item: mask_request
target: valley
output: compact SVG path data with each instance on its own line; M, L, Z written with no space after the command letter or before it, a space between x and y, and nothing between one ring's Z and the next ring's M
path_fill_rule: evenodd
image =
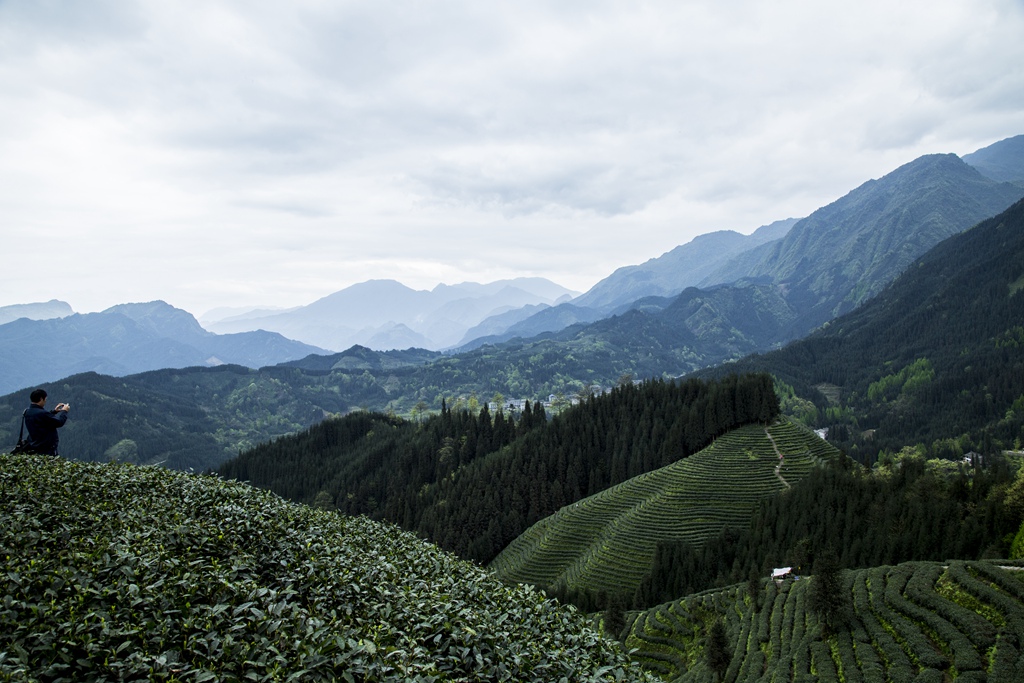
M770 223L749 236L726 232L707 235L639 265L622 268L581 296L537 278L412 290L394 281L374 281L295 310L234 315L212 333L188 313L161 302L125 305L83 316L56 302L12 309L0 329L6 395L0 398L0 440L14 443L29 377L76 410L61 434L62 459L0 455L4 607L0 611L0 675L12 681L45 660L44 680L65 680L77 665L107 676L136 675L237 677L304 671L318 681L348 674L354 680L634 680L1015 681L1024 671L1024 376L1024 174L1018 137L968 155L923 156L801 218ZM27 353L24 339L49 338Z

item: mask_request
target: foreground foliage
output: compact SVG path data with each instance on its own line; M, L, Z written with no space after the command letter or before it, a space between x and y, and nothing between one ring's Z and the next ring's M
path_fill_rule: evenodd
M0 680L125 680L210 681L214 680L473 681L635 680L643 676L629 669L625 655L587 626L586 617L525 587L500 585L481 570L394 528L294 504L248 486L154 468L76 463L44 456L1 456L0 466Z
M636 656L651 670L680 683L715 681L710 635L715 623L724 623L731 654L723 680L734 682L778 680L809 681L844 681L848 683L902 683L908 681L949 681L1006 683L1024 680L1024 566L1006 561L915 562L844 572L840 581L846 608L828 630L810 607L813 579L755 584L759 600L752 600L750 588L737 586L694 595L636 614L623 633L627 647L637 648Z

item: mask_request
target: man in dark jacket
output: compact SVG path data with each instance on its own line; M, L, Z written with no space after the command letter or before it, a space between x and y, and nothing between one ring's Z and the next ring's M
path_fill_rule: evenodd
M30 396L31 405L25 410L25 426L28 432L28 445L34 453L57 456L59 438L57 430L65 424L68 418L69 405L65 403L58 404L54 410L48 412L45 408L47 393L41 389L35 389Z

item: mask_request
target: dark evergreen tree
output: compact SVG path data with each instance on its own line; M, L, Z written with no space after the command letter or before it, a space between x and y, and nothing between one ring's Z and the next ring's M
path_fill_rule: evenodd
M831 635L841 629L846 623L852 598L843 591L842 572L836 553L831 547L818 555L814 565L814 574L811 580L808 599L810 610L817 615L826 635Z
M725 626L721 618L716 618L710 627L706 636L705 656L708 667L714 675L714 681L723 681L732 658L732 654Z

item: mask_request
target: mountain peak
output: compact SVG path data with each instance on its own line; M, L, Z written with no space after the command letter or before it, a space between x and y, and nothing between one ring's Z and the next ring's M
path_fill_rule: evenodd
M155 300L151 302L118 304L107 309L103 313L118 313L131 319L144 328L163 336L179 340L187 343L196 337L205 337L212 334L204 329L192 314L186 311L175 307L161 300Z
M16 304L0 307L0 325L22 318L27 318L31 320L43 320L66 317L74 314L72 307L66 302L55 299L45 302L41 302L22 304Z

